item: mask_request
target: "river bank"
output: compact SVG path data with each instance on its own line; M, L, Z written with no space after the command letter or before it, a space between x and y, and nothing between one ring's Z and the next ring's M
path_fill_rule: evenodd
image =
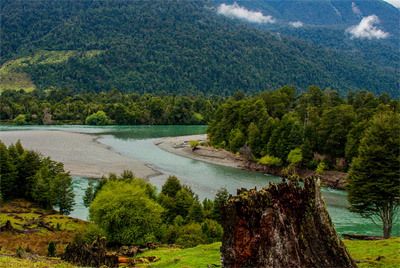
M125 170L130 170L134 172L135 176L142 178L159 175L159 172L147 166L147 163L128 157L122 155L112 150L107 146L96 141L98 136L60 130L23 130L19 131L0 131L0 140L7 146L14 144L19 140L24 148L37 151L53 160L64 164L64 169L72 176L90 178L100 178L111 173L119 175Z
M193 140L198 141L200 143L208 141L206 133L201 135L193 135L165 138L154 141L154 144L165 151L189 158L210 163L237 168L250 171L254 171L262 173L269 174L280 177L285 177L281 167L272 167L247 160L243 157L224 150L217 149L207 146L198 146L193 150L188 143ZM344 190L346 173L331 171L325 171L323 175L318 175L323 186L327 186L333 189L337 189ZM296 168L296 173L302 178L313 176L316 176L315 171L311 170Z

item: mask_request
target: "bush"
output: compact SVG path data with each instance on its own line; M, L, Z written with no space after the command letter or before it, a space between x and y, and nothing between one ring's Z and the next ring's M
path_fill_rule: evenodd
M48 254L49 257L53 257L55 256L55 252L56 248L55 243L54 244L53 240L51 240L48 245L48 250L47 248Z
M198 146L200 145L199 141L195 140L191 140L189 143L189 146L193 149L194 149Z
M164 209L150 197L144 182L139 183L134 181L141 179L136 179L131 182L118 180L107 182L102 188L91 205L89 211L90 219L101 228L105 232L108 242L115 242L123 244L130 244L143 245L147 242L156 242L156 235L158 227L162 224L161 216Z
M26 125L27 123L25 119L25 115L21 114L17 116L13 121L13 125Z
M281 166L282 164L282 160L279 158L268 155L266 155L260 159L258 163L270 166Z
M88 125L107 125L109 121L108 120L106 113L102 111L99 111L91 115L86 118L85 123Z
M296 148L296 149L291 150L287 158L287 160L290 166L294 166L295 167L299 165L301 163L302 159L302 153L300 148Z

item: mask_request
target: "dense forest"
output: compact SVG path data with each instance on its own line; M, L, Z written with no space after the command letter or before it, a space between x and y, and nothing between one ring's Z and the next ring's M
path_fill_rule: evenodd
M353 158L357 156L360 141L373 116L378 113L399 113L399 103L397 99L391 100L389 95L385 93L377 97L372 93L364 90L357 93L350 92L345 99L340 97L337 91L327 89L323 91L315 86L308 87L307 92L296 97L294 88L287 86L273 92L267 91L253 97L247 98L240 94L228 99L216 112L215 116L207 131L212 145L216 147L220 147L245 156L249 159L273 166L285 166L289 165L312 169L326 169L333 168L337 170L346 171Z
M35 124L74 124L105 125L114 124L119 125L162 124L166 125L177 124L206 124L211 121L216 110L225 99L217 96L211 96L206 98L201 94L195 97L183 96L177 96L173 94L166 94L162 96L156 96L152 94L123 94L115 89L105 92L98 93L92 92L88 93L83 91L74 95L72 90L66 89L55 90L47 94L36 91L28 93L21 91L8 90L3 92L0 97L1 108L0 117L3 122L13 122L14 125Z
M25 150L22 146L20 142L11 145L7 148L0 140L0 187L0 201L8 201L17 198L22 198L35 202L41 207L47 209L52 209L55 205L59 210L60 214L68 215L73 209L75 195L72 186L72 179L70 175L64 171L63 164L44 157L35 151Z
M54 88L72 88L76 93L81 90L101 92L116 88L123 93L157 93L161 92L196 95L200 93L227 96L242 89L247 95L291 85L303 90L313 84L338 90L342 96L351 90L367 89L378 95L385 91L392 96L398 96L398 69L382 64L377 64L358 57L345 56L341 52L314 45L308 42L259 30L240 21L230 19L216 13L214 3L209 1L12 1L1 1L2 33L1 68L2 80L2 89L20 89L27 85L42 91Z

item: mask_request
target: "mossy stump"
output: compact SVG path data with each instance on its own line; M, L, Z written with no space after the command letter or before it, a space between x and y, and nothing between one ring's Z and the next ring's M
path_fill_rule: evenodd
M302 186L295 182L284 182L272 185L259 191L255 189L249 191L245 189L239 190L236 197L232 197L221 207L221 214L224 232L221 250L222 267L357 267L349 254L347 249L336 232L321 195L317 180L309 177Z

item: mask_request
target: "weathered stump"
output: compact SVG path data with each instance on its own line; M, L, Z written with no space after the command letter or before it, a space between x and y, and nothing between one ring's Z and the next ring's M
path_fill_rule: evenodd
M318 183L313 179L306 179L303 187L293 182L283 182L258 191L254 190L239 190L237 197L232 197L221 207L221 214L224 232L221 249L222 267L356 267L347 250L336 231L323 201Z
M118 266L118 255L111 255L107 254L106 249L106 239L103 237L98 237L90 246L85 243L70 243L67 247L64 254L61 259L76 265L80 266L99 267L103 265L106 265L110 267L114 267Z

